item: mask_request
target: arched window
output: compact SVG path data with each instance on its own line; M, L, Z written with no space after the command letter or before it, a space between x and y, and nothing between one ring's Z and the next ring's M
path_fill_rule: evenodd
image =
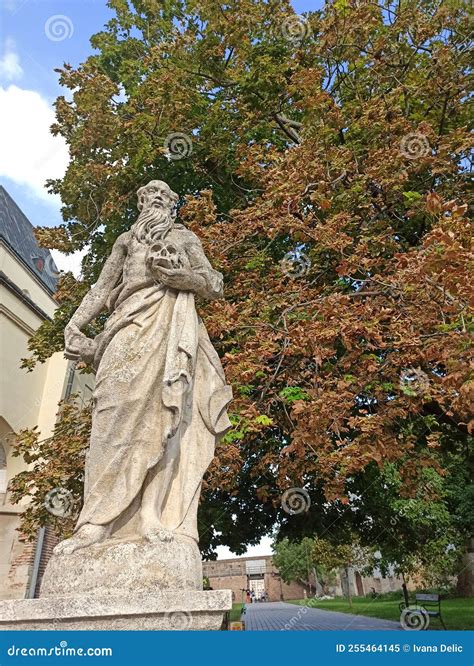
M6 459L6 455L4 447L0 443L0 494L6 493L7 485L7 480Z

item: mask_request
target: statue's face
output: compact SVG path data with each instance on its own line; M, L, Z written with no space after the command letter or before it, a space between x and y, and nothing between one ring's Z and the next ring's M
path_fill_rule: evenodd
M140 210L143 210L151 208L172 209L176 202L178 197L163 181L155 180L138 190L138 206Z

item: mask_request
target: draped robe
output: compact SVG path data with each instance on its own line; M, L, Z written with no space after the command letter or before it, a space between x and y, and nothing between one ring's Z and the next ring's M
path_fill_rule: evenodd
M145 263L147 247L130 234L121 282L112 289L107 306L111 313L103 332L96 338L97 348L94 363L97 369L90 446L86 456L84 503L75 531L86 523L111 526L111 533L118 535L137 532L136 523L145 492L148 504L151 500L156 512L156 527L197 538L197 509L202 478L213 457L216 441L231 426L225 409L232 397L231 388L226 385L220 361L196 312L193 293L167 287L148 274ZM186 253L193 269L201 270L210 294L219 295L223 277L211 267L195 234L176 223L165 237L182 253Z

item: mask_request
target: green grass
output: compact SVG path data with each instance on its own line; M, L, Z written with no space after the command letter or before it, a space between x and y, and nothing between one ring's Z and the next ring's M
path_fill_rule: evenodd
M232 608L230 612L230 617L229 621L231 622L236 621L240 621L242 609L244 605L243 603L233 603Z
M302 605L308 605L309 601L312 607L323 610L328 610L396 621L400 618L399 604L402 599L402 595L395 596L391 595L387 598L354 597L352 601L352 610L346 598L336 598L332 600L319 601L314 599L296 600L287 602ZM472 613L472 599L466 598L452 598L441 599L441 613L447 630L474 630L474 613ZM430 629L443 629L439 618L430 618ZM414 598L414 594L410 593L410 600Z

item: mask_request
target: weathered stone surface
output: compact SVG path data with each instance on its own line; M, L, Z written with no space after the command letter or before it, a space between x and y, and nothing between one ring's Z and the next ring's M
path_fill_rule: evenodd
M73 537L57 545L44 575L39 600L0 601L0 630L218 630L232 604L230 590L202 591L202 564L198 547L197 512L202 478L213 457L216 441L231 426L225 409L233 394L226 384L220 361L195 310L194 295L214 299L222 296L222 275L212 268L196 235L175 222L174 208L178 197L163 181L152 181L137 192L140 215L130 230L118 238L98 280L74 314L65 331L66 357L91 363L97 370L90 444L86 457L84 503ZM110 315L102 332L92 340L81 331L106 308Z
M174 589L178 594L180 590L202 590L202 568L200 551L195 541L191 538L168 533L157 534L155 538L145 538L134 541L114 542L110 540L70 554L55 555L51 560L44 575L41 588L41 597L58 597L79 596L87 594L103 597L117 594L117 590L122 590L126 596L129 590L133 593L154 594L157 590Z
M227 386L219 358L196 311L195 294L208 300L222 297L223 277L210 264L196 235L175 220L175 206L179 196L164 182L155 179L137 191L140 214L130 230L118 238L96 284L86 295L65 330L65 356L92 364L96 371L91 437L85 468L84 504L73 537L58 544L50 566L57 572L61 563L54 558L81 550L83 558L96 557L89 547L112 540L135 541L163 531L197 540L197 510L202 478L214 455L216 441L231 426L225 409L232 396L231 388ZM92 340L81 331L105 309L110 313L103 331ZM192 582L200 573L201 567L196 562ZM132 558L127 566L135 566Z
M196 591L170 590L135 596L120 595L105 597L62 597L22 600L0 601L0 630L6 631L27 630L220 630L226 611L232 607L231 591Z
M139 217L130 230L118 238L98 280L74 314L65 331L66 357L90 362L97 370L91 436L85 467L84 503L73 537L58 544L44 574L39 600L0 601L0 630L40 630L61 628L67 630L219 630L225 614L231 607L231 591L202 591L202 564L198 547L197 514L202 478L213 457L216 441L231 426L225 409L233 394L226 384L219 358L195 309L194 295L214 299L222 296L222 275L212 268L196 235L175 222L174 207L179 197L162 181L153 181L138 191ZM102 332L92 340L81 331L106 308L110 315Z
M194 295L213 300L222 296L223 276L212 268L196 235L175 221L174 207L179 197L162 181L152 181L137 192L140 215L130 230L118 238L95 286L88 293L65 329L66 357L87 362L97 369L91 434L85 467L84 503L73 537L58 544L44 574L39 601L22 602L17 606L0 606L10 620L7 627L40 629L54 621L69 629L219 629L224 610L231 607L230 592L202 592L202 565L198 547L197 514L202 478L214 455L216 441L231 426L225 409L232 396L217 354L195 309ZM110 313L103 331L92 340L81 331L105 309Z

